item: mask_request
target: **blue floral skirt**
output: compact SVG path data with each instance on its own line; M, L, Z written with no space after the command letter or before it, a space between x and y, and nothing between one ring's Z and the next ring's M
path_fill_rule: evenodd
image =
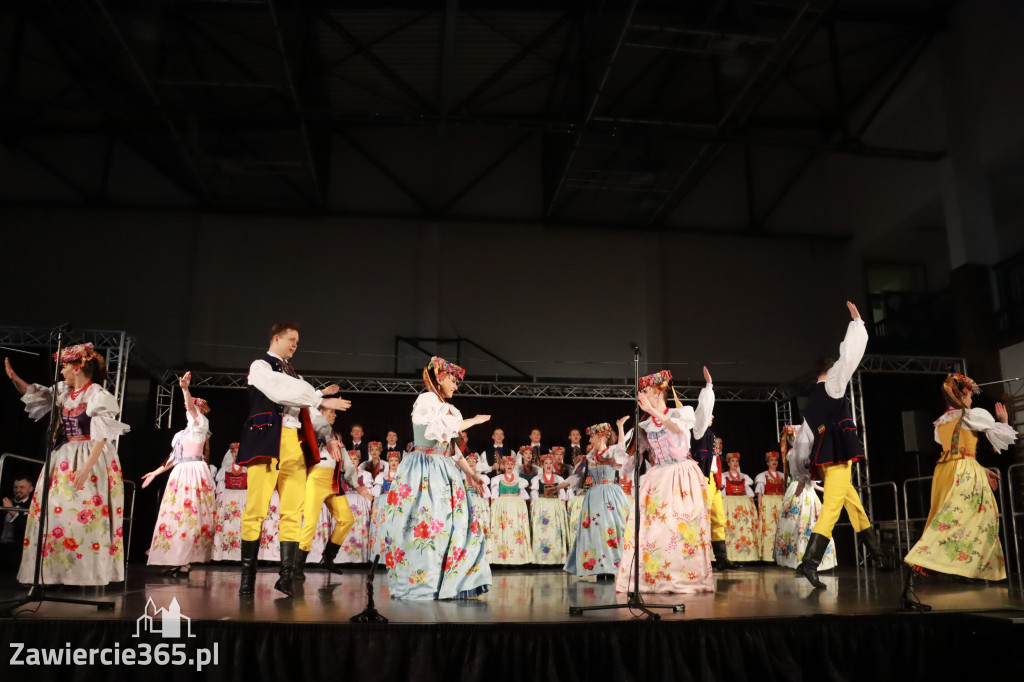
M473 511L473 498L468 495L464 475L448 456L429 455L417 449L403 459L391 487L384 510L385 520L384 558L388 574L390 597L400 599L455 599L475 597L489 591L491 583L491 571L486 559L485 535Z

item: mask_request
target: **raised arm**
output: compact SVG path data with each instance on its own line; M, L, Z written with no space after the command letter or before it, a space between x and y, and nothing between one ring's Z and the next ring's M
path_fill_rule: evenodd
M186 411L194 422L198 418L199 414L189 390L191 378L191 374L188 370L179 380L179 386L182 391Z
M263 393L275 403L290 407L307 407L318 408L324 400L321 393L308 383L300 378L290 376L282 372L275 372L266 360L256 360L251 364L248 376L248 383Z
M693 432L694 438L699 439L703 436L711 422L715 399L712 378L706 366L704 366L703 371L706 384L699 394L698 403L695 413L695 424L693 428Z
M844 396L849 382L863 358L868 339L865 323L862 319L858 310L852 302L847 301L847 306L851 316L851 321L848 326L845 338L840 346L838 359L828 371L826 381L826 392L833 398L838 399Z

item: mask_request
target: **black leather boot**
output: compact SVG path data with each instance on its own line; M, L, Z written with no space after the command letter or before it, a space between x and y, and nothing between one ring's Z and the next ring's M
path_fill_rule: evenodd
M295 556L292 579L298 582L304 582L306 577L304 571L306 561L309 551L298 548L296 551Z
M740 568L738 564L728 559L726 542L722 540L711 542L715 560L715 564L714 568L717 570L731 570Z
M796 570L797 574L804 576L817 589L826 588L825 584L820 581L817 573L817 569L829 544L830 539L824 535L812 533L804 553L803 558Z
M336 557L340 550L341 546L332 542L328 541L324 549L321 560L319 563L319 567L339 575L343 574L342 570L335 562Z
M873 527L870 527L857 533L857 538L866 548L870 559L874 561L876 568L881 571L893 571L893 564L891 556L883 549Z
M279 578L275 584L274 588L290 597L293 595L293 589L292 579L294 572L294 565L296 553L298 549L298 542L292 541L280 541L281 567L279 573Z
M257 560L259 549L259 540L247 541L242 539L241 544L241 564L240 585L238 593L241 596L250 596L254 594L257 566Z

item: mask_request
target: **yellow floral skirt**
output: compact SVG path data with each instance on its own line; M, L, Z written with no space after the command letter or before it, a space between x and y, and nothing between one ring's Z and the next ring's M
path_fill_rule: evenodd
M906 562L929 570L971 578L990 580L1002 580L1006 578L1004 557L999 535L999 514L994 494L988 482L986 471L974 458L970 457L939 463L933 476L930 517L921 538L906 556Z

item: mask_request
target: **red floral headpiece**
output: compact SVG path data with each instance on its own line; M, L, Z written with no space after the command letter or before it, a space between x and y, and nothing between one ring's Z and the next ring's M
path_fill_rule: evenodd
M554 462L554 455L550 453L546 454L540 455L540 461L542 464L546 462Z
M207 400L201 398L193 397L193 404L197 407L201 409L205 409L210 410Z
M435 374L439 376L442 372L454 377L459 382L463 381L465 374L465 369L438 356L433 356L427 364L427 369L432 368Z
M551 448L550 454L555 455L565 455L565 448L561 446L556 446Z
M93 343L89 343L67 346L61 350L59 360L61 364L73 363L80 361L86 361L93 358L100 358L101 356L95 351ZM58 360L58 356L55 352L52 356L54 360Z
M766 462L772 457L780 458L780 452L776 451L768 451L770 452L766 452L765 456Z
M528 445L524 445L519 448L518 452L520 455L531 454L531 456L533 451L532 446Z
M234 442L229 445L229 449L232 450L237 450L239 446L239 442Z
M642 377L640 380L639 388L641 391L654 386L663 391L667 388L669 383L673 379L670 370L662 370L662 371Z
M947 377L943 385L944 390L959 403L959 397L968 392L975 394L980 394L981 390L973 379L959 373L950 373Z
M602 436L606 437L610 436L612 432L612 428L610 424L606 422L602 422L591 426L587 428L587 432L588 436Z
M380 451L382 450L382 443L377 441L371 441L368 445L368 450L371 451L375 450Z

